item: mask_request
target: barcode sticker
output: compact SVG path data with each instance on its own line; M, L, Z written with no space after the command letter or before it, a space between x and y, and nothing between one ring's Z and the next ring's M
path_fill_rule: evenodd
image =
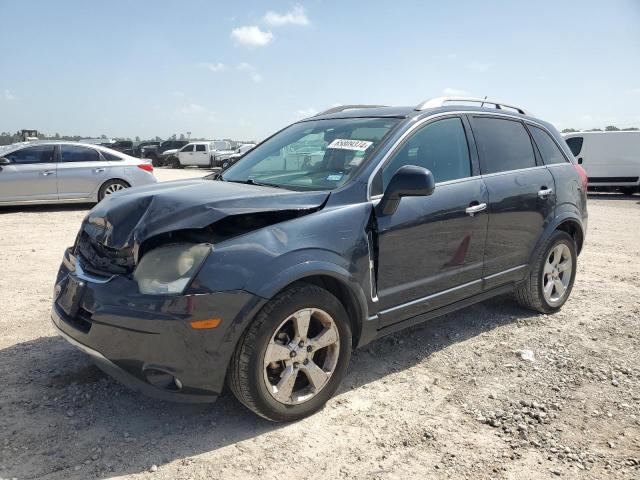
M334 139L326 148L343 149L355 151L364 151L374 143L370 141L357 140L347 139Z

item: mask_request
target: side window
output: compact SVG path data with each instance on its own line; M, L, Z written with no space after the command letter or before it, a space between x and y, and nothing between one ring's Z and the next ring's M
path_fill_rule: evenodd
M486 174L528 168L536 166L535 156L531 140L522 123L518 121L476 116L473 120L474 134L477 140L480 156L481 173Z
M206 146L203 144L197 144L199 145L195 145L195 151L198 152L205 152L206 150Z
M54 152L54 145L42 145L40 146L34 146L21 149L4 155L4 157L8 158L12 163L19 164L50 163L54 162L53 156Z
M555 164L567 163L567 160L557 145L547 132L535 126L529 125L530 131L546 165Z
M566 144L567 143L571 151L575 157L579 156L583 145L583 137L572 137L567 139L566 140Z
M61 161L66 163L77 162L98 162L100 158L98 151L94 149L81 146L69 145L61 145Z
M416 165L429 169L433 174L436 182L442 182L471 176L471 167L469 149L463 124L460 118L455 117L441 120L430 123L413 134L393 155L390 161L382 170L382 191L373 192L374 195L381 193L388 184L392 176L403 165ZM374 184L380 186L379 181Z
M105 151L101 151L102 156L107 160L110 161L122 161L122 158L110 152Z
M194 148L194 145L187 145L181 149L181 152L193 152Z

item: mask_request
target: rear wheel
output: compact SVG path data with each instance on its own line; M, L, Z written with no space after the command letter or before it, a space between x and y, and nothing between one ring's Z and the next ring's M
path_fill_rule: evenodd
M102 186L99 191L98 196L98 201L101 201L104 197L112 194L116 192L131 187L128 183L122 180L114 179L115 180L110 180L106 182Z
M238 344L230 365L229 386L240 402L259 415L273 421L282 422L298 420L320 410L338 387L347 369L351 351L351 330L346 311L340 302L330 292L313 285L301 284L286 290L271 300L256 317Z
M537 253L532 270L527 280L516 289L516 297L519 303L525 307L544 313L552 313L560 309L569 297L575 278L577 262L576 246L572 237L564 231L555 231Z

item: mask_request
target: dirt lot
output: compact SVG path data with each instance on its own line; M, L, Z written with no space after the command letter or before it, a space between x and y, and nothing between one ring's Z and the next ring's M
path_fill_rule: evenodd
M175 405L152 400L126 390L100 372L87 357L56 336L48 318L53 281L64 248L71 244L88 206L6 208L0 211L0 404L0 477L5 478L235 478L490 478L640 478L640 196L593 195L590 200L590 222L586 247L579 259L578 275L571 299L560 313L551 316L534 314L518 307L509 296L500 297L376 342L355 354L343 386L322 412L295 424L275 425L253 416L227 393L213 406ZM203 175L203 170L158 170L159 179ZM532 350L536 361L522 360L520 350Z

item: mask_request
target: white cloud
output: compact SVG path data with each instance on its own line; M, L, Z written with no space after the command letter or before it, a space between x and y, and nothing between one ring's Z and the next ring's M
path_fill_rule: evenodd
M234 66L227 65L222 63L212 63L202 62L197 65L200 67L206 68L211 71L215 73L230 71L234 70L242 72L246 72L254 83L260 83L262 80L262 76L258 72L255 67L248 63L242 62Z
M469 63L465 66L470 70L471 70L475 72L482 73L488 71L492 66L492 64L475 61Z
M469 96L469 92L465 90L457 89L449 87L448 87L444 89L443 89L442 93L447 96Z
M303 118L310 117L315 115L319 112L313 108L309 107L310 108L300 109L296 111L296 116Z
M5 89L3 93L4 99L9 102L15 100L15 96L7 89Z
M262 81L262 77L256 70L253 66L245 62L242 62L235 67L237 70L247 72L254 83L259 83Z
M220 62L216 63L201 62L199 65L201 67L206 68L213 72L218 72L228 70L228 66Z
M196 114L204 112L206 109L204 106L197 104L192 103L185 106L180 109L180 113L185 114Z
M264 17L264 21L267 25L274 26L281 26L289 24L293 25L306 26L310 24L309 20L304 9L301 5L295 5L291 11L282 14L272 11L267 12Z
M633 93L640 93L640 88L635 88L630 91Z
M257 26L244 26L233 29L230 36L239 44L250 47L265 46L269 44L273 39L274 37L271 31L263 31Z

